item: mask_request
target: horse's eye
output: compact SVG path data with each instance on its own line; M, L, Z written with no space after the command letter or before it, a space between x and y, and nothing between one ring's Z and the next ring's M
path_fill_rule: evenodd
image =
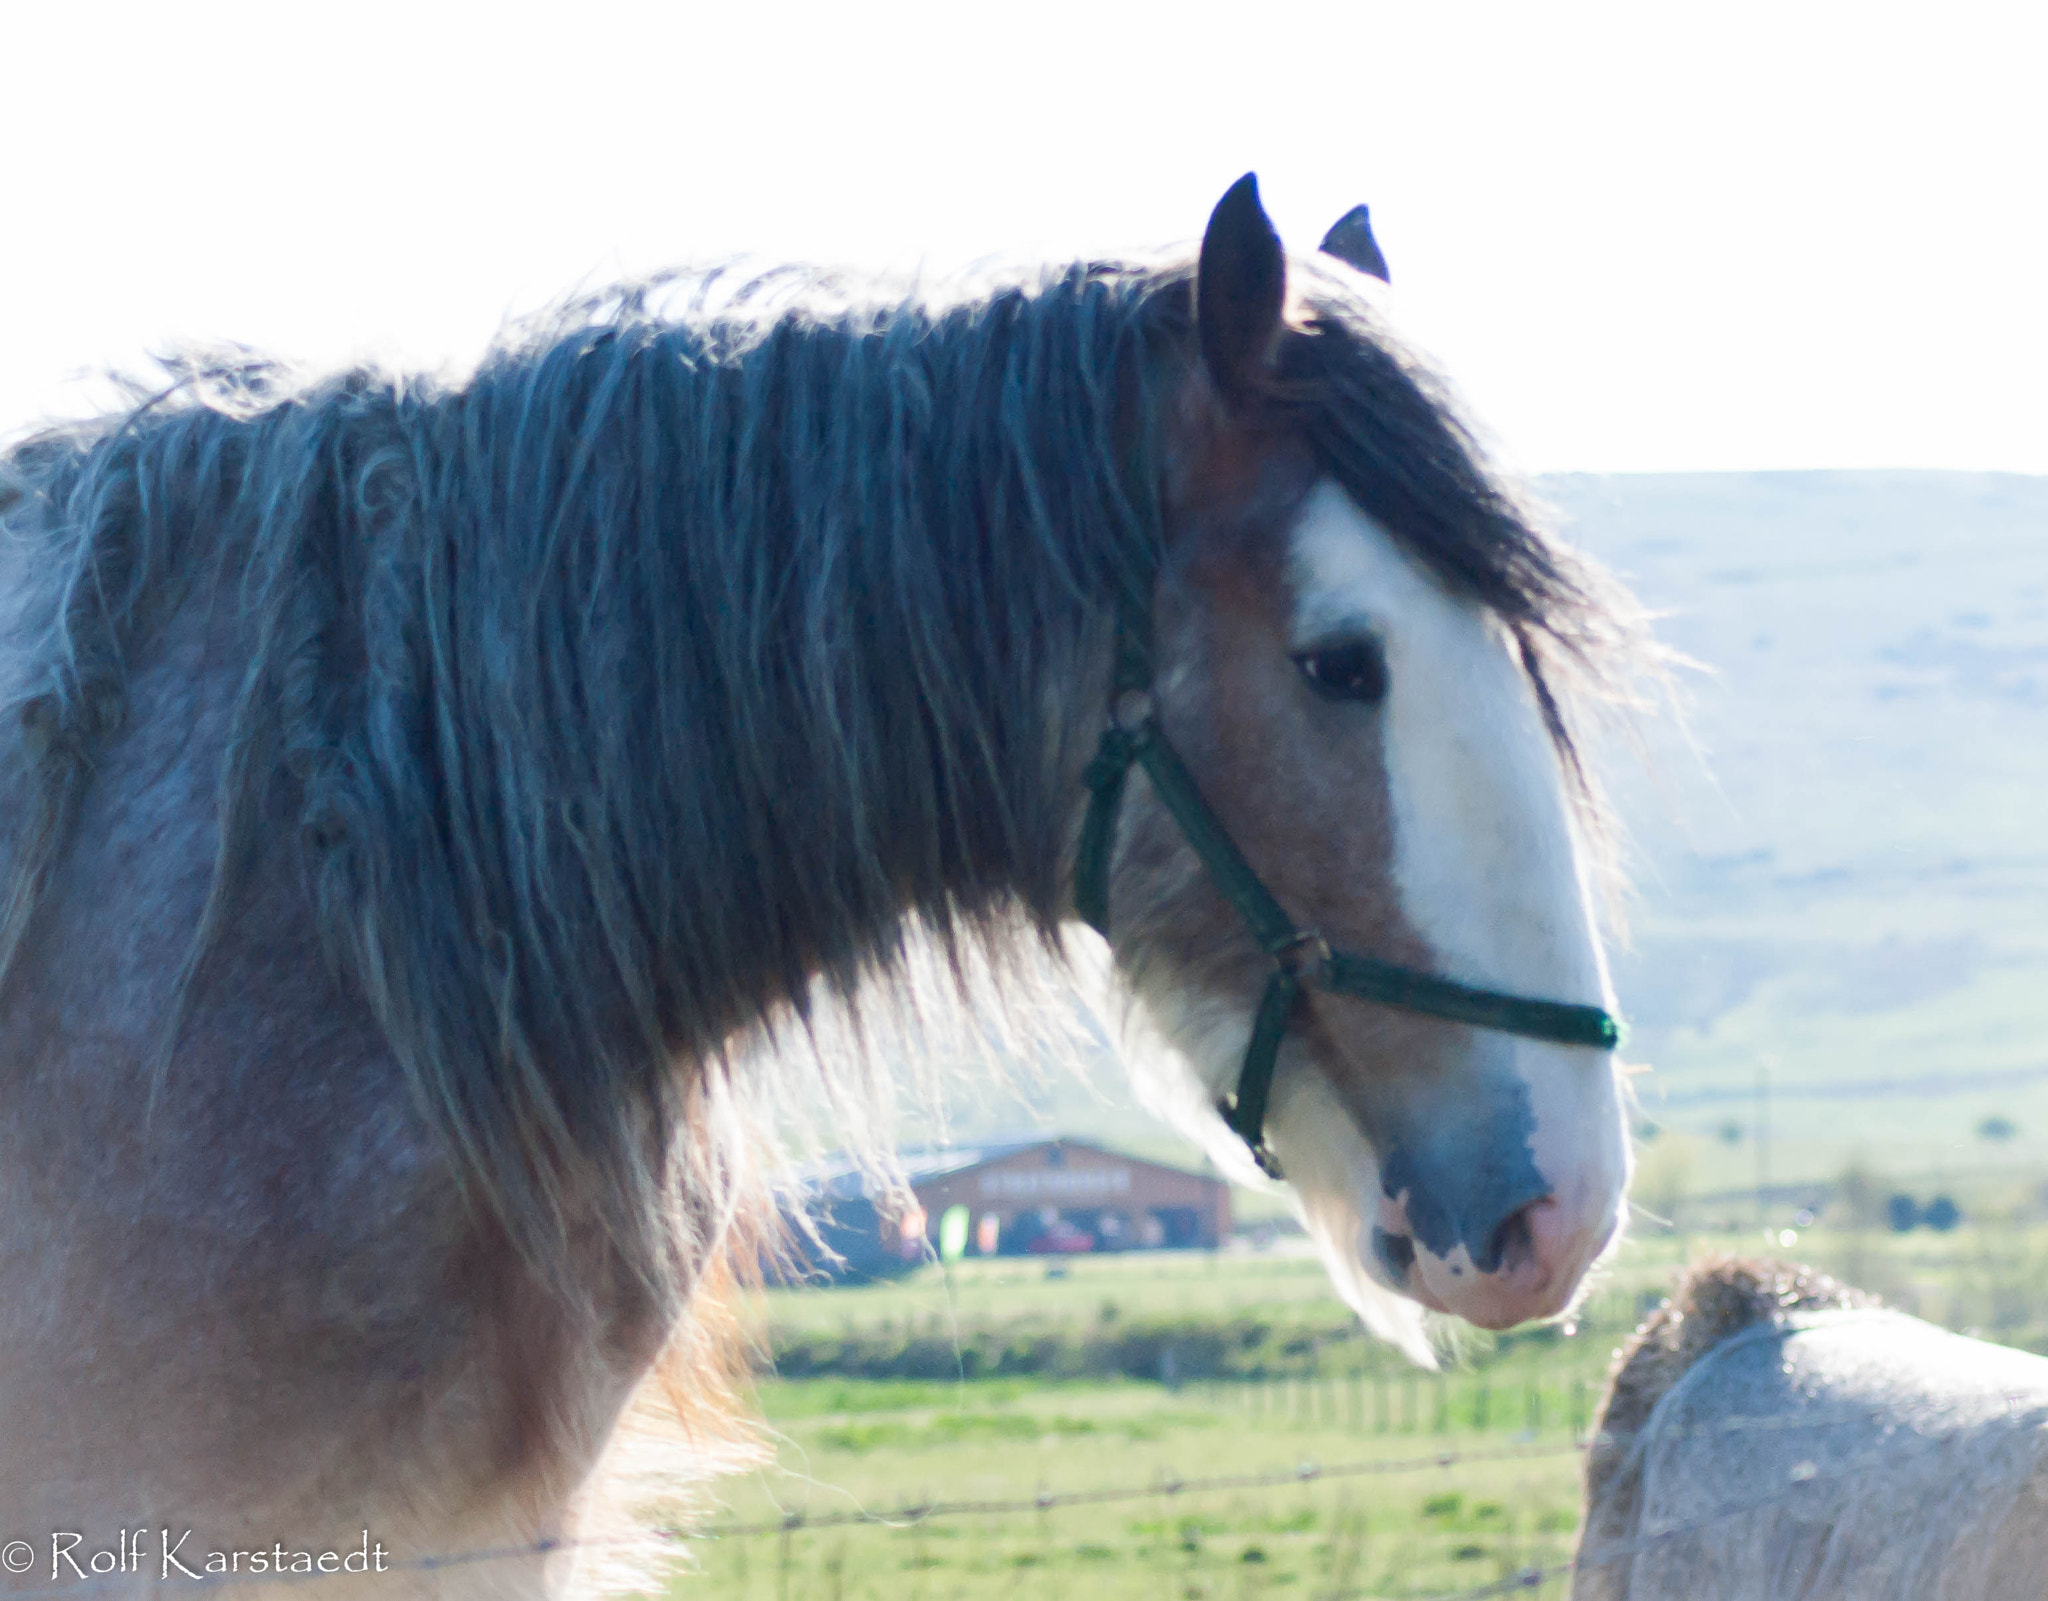
M1388 691L1388 673L1383 651L1376 640L1356 640L1297 655L1293 658L1304 679L1318 695L1328 700L1378 703Z

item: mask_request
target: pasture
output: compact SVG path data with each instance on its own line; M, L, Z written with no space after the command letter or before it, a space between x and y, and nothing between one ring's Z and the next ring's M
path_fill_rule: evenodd
M740 1524L857 1510L896 1514L895 1526L796 1528L762 1537L704 1541L701 1573L676 1580L671 1596L848 1598L1051 1597L1074 1592L1120 1598L1453 1593L1566 1557L1578 1521L1577 1457L1562 1421L1534 1431L1456 1429L1432 1407L1375 1430L1368 1398L1361 1427L1356 1386L1291 1382L1186 1387L995 1380L958 1385L817 1381L764 1386L762 1398L778 1436L778 1468L728 1490L724 1518ZM1284 1483L1142 1494L1097 1503L919 1519L900 1510L941 1499L1029 1503L1042 1495L1083 1495L1227 1476Z
M762 1377L757 1394L774 1454L774 1466L723 1486L705 1538L665 1594L764 1601L1037 1598L1444 1597L1485 1591L1564 1597L1580 1512L1580 1444L1614 1348L1689 1259L1759 1246L1748 1230L1687 1235L1649 1233L1628 1243L1573 1325L1500 1337L1470 1333L1441 1375L1424 1374L1357 1335L1312 1257L1280 1252L1081 1259L1056 1266L1033 1260L971 1261L882 1286L769 1292L754 1307L761 1350L808 1377ZM1880 1290L1903 1309L2007 1343L2048 1349L2048 1227L1988 1215L1945 1236L1816 1227L1782 1251ZM1168 1382L1130 1372L1177 1341L1184 1353ZM917 1508L962 1501L985 1508L920 1517Z

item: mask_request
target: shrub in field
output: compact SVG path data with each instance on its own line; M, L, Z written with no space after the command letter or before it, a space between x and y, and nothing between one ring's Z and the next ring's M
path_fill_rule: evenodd
M1355 1347L1358 1335L1349 1322L1328 1318L1283 1325L1261 1317L1184 1317L1168 1319L1118 1318L1043 1330L962 1330L958 1336L887 1327L859 1332L773 1331L768 1345L772 1367L783 1378L912 1379L937 1380L990 1377L1171 1379L1176 1381L1309 1375L1318 1371L1320 1353L1328 1347Z

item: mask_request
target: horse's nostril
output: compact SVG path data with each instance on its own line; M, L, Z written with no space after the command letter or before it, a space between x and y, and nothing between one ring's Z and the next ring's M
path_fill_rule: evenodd
M1518 1209L1496 1228L1489 1242L1492 1272L1510 1274L1535 1260L1536 1253L1530 1218L1533 1207L1544 1204L1540 1201Z
M1415 1259L1415 1245L1408 1235L1391 1233L1383 1228L1375 1227L1372 1232L1372 1249L1375 1257L1387 1271L1396 1285L1405 1284Z

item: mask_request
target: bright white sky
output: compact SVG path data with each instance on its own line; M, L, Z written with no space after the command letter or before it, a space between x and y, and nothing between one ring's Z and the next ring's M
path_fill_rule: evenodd
M1512 460L1534 471L1906 466L2048 471L2048 47L2040 6L1398 4L871 4L503 3L5 4L0 20L0 433L80 402L74 376L186 337L229 338L327 362L367 351L426 366L473 356L503 316L626 271L739 252L940 267L988 254L1109 252L1193 237L1228 182L1255 168L1282 234L1305 248L1355 200L1369 202L1396 281L1400 320L1448 368Z

